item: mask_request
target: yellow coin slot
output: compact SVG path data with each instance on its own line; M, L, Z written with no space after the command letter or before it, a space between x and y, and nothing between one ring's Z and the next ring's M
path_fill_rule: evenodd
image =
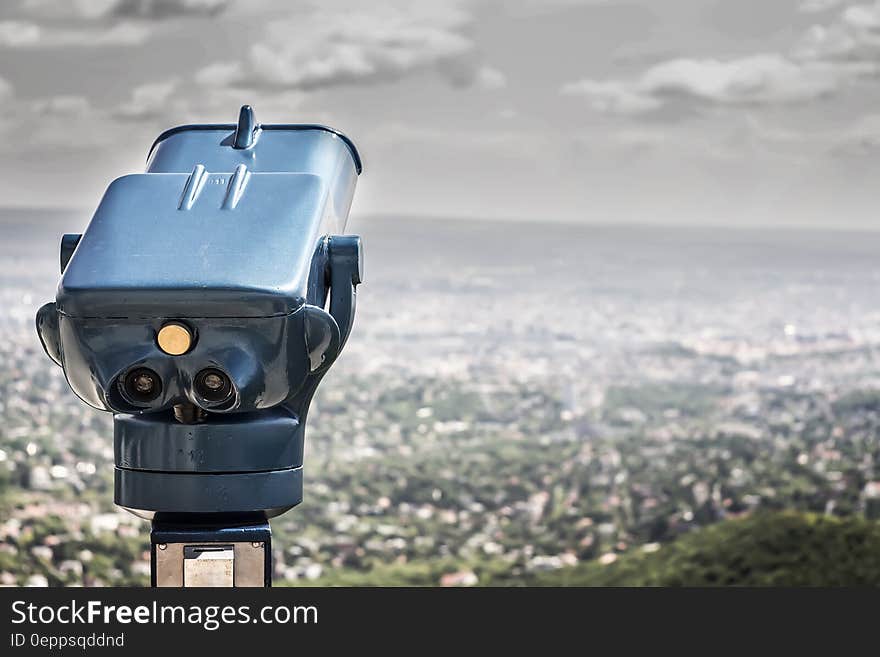
M158 345L163 352L170 355L181 355L187 352L191 348L193 341L193 336L189 328L180 323L172 322L164 325L159 331L157 337Z

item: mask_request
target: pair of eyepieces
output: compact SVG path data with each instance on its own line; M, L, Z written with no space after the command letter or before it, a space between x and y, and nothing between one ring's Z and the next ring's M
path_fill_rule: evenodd
M122 381L122 391L129 402L137 405L149 403L158 398L163 388L160 376L154 371L148 368L139 367L132 370L125 375ZM196 395L208 405L218 405L228 400L232 396L233 386L228 376L220 370L215 368L207 368L200 371L196 376L193 383Z

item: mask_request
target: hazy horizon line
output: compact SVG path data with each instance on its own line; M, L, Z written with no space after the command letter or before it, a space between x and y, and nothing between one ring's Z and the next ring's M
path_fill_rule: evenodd
M880 226L874 227L851 225L831 226L819 226L812 224L724 224L689 222L653 223L626 220L614 221L577 220L554 217L540 220L531 218L510 216L506 217L451 215L440 215L421 213L395 212L379 213L352 214L347 222L407 220L405 221L431 222L491 224L518 224L545 225L551 227L601 228L620 228L656 231L666 229L677 230L688 229L719 230L733 232L779 232L783 233L796 232L825 233L880 233ZM95 208L28 205L0 205L0 225L3 225L2 215L14 212L64 214L81 214L87 218L91 218Z

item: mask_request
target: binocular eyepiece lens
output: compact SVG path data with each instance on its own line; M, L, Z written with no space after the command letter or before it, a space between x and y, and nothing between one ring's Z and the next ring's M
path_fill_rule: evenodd
M136 404L140 404L149 402L157 398L161 392L162 388L161 379L157 373L147 368L138 368L129 372L123 379L122 391L129 401Z
M207 374L204 378L204 383L205 387L213 391L219 390L224 386L224 382L222 377L214 372Z
M198 373L194 383L196 392L204 401L214 404L222 403L231 397L233 390L231 382L228 376L223 372L217 369L209 368Z
M139 373L133 380L133 384L134 388L138 393L147 395L152 393L155 386L155 381L149 374L143 373Z

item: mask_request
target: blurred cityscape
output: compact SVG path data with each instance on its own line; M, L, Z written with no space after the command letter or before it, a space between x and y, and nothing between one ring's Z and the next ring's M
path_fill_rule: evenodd
M880 517L880 312L879 233L599 227L393 218L357 219L350 228L364 236L367 266L353 338L319 390L307 428L305 503L274 520L276 582L298 585L430 583L440 585L517 584L540 572L561 570L589 560L608 565L632 551L652 552L690 530L761 509L799 509L827 515ZM90 409L69 391L61 371L44 355L32 327L35 310L55 295L59 234L81 230L89 216L78 213L0 210L0 506L0 585L145 585L149 582L148 523L112 506L112 429L110 416Z

